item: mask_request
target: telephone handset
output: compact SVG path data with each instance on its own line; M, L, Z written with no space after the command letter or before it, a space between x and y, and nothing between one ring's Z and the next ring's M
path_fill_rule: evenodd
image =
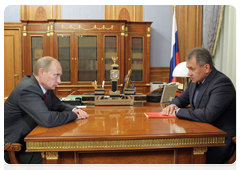
M178 89L183 90L183 84L178 82L172 82L167 85L178 85Z

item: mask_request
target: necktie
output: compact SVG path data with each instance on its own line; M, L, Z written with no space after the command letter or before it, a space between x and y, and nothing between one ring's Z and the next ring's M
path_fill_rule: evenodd
M194 107L195 105L199 91L200 88L202 83L198 83L196 88L193 100Z
M45 97L45 102L47 105L48 97L47 91L44 95Z

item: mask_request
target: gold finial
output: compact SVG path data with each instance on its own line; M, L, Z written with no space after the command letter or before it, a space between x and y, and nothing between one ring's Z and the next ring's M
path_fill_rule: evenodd
M118 57L113 57L112 55L112 59L114 63L115 66L117 59L118 61Z
M93 81L92 84L94 87L94 89L97 89L97 83L96 79L94 83Z

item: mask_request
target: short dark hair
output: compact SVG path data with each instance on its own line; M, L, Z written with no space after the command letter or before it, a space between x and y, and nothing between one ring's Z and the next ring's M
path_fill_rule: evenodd
M190 51L189 52L187 56L187 60L189 60L194 56L196 56L196 64L200 66L203 66L205 64L209 64L210 66L211 71L213 68L213 64L212 57L208 50L202 47L197 47L195 48Z

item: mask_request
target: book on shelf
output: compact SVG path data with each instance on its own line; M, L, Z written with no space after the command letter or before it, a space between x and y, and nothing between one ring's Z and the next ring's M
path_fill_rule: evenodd
M145 113L146 117L151 118L176 118L176 116L163 115L161 112L145 112L144 115Z

